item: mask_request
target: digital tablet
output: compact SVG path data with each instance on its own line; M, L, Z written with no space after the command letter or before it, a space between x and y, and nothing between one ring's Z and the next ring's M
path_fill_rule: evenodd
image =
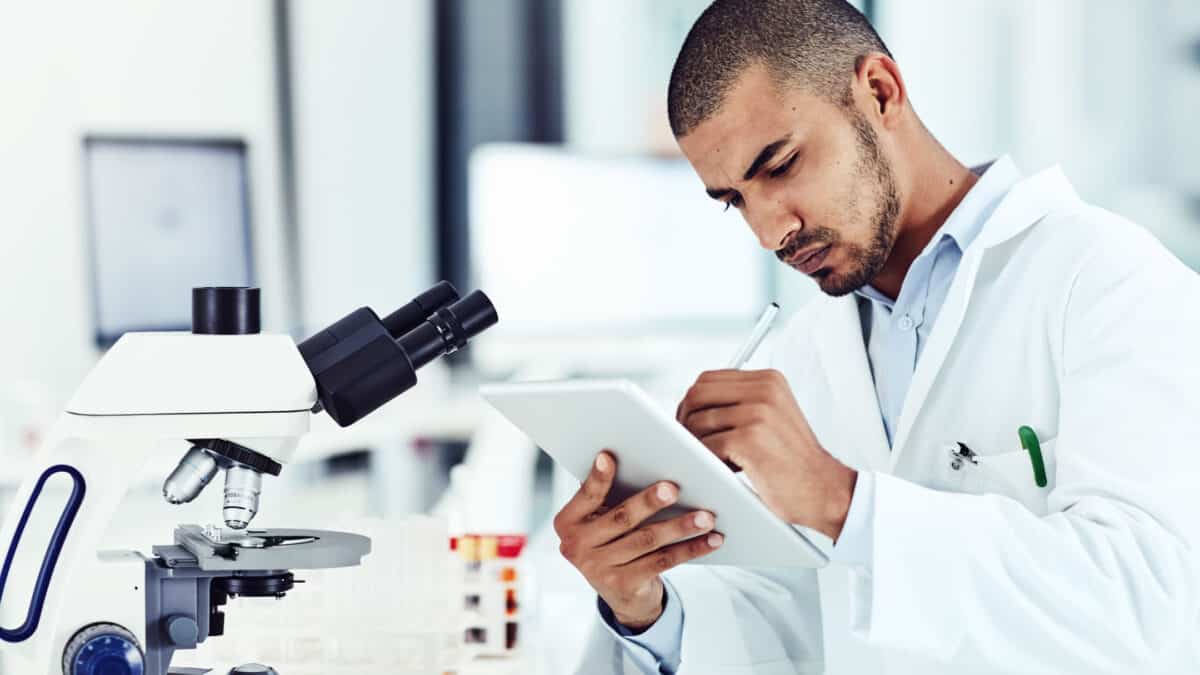
M828 559L800 530L777 517L735 473L634 383L623 380L571 380L567 381L496 384L481 387L481 395L581 482L589 473L597 453L606 448L615 455L618 465L615 483L606 503L613 506L658 481L669 480L680 487L678 502L650 520L662 520L702 508L716 514L716 530L726 537L720 549L691 562L695 564L782 567L821 567Z

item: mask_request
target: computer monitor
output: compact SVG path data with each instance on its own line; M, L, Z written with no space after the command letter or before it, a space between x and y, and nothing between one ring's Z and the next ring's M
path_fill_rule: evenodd
M189 330L191 325L190 290L197 286L245 286L254 284L246 147L242 140L99 136L84 137L86 213L93 292L93 308L96 343L103 348L112 344L126 331Z
M706 196L702 182L684 158L600 156L581 154L556 146L501 144L480 147L472 156L469 168L469 214L473 277L496 303L501 322L476 342L475 353L488 364L546 358L574 350L581 360L604 358L597 351L613 351L642 361L655 351L647 346L652 339L670 347L698 340L742 338L769 300L772 289L771 254L761 249L737 212L724 213L721 206Z

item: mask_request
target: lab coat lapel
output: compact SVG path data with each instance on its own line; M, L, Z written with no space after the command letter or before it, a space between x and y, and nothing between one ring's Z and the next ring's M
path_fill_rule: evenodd
M824 330L817 331L820 337L818 352L829 381L829 389L832 393L834 417L840 440L849 446L837 451L857 454L865 469L884 470L888 465L889 449L879 410L878 401L868 360L855 296L851 294L829 301Z
M1079 199L1058 167L1046 170L1014 186L996 209L976 241L964 254L928 341L920 357L904 401L891 452L890 467L893 471L906 447L913 427L924 406L946 358L957 337L974 289L981 262L992 248L1016 236L1037 222L1057 204Z
M964 256L949 290L928 341L920 356L905 398L895 436L889 465L893 471L904 449L914 422L926 400L933 383L957 334L966 310L979 266L980 249L973 247Z

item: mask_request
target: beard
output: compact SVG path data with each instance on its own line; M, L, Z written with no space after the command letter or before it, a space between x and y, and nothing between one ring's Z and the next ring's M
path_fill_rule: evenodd
M786 263L797 252L819 244L833 245L845 251L847 259L845 272L837 272L831 269L822 269L812 275L823 293L835 297L842 296L866 286L883 268L893 248L897 234L897 220L900 208L899 198L891 165L882 154L875 131L862 113L850 105L847 113L856 133L857 158L853 172L857 179L844 199L846 210L856 219L869 218L871 222L871 236L866 244L843 242L838 231L821 226L809 227L794 233L776 253L777 258ZM858 197L864 183L874 185L877 197L870 216L863 216L863 209Z

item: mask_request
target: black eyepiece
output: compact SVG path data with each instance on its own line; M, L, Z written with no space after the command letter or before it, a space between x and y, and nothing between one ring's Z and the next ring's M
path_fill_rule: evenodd
M416 369L443 355L451 353L465 346L468 340L499 321L493 305L483 292L475 291L457 302L435 312L423 323L399 338L399 343L412 361Z
M441 281L419 295L410 302L383 318L382 322L392 337L398 339L424 322L436 311L459 300L460 295L451 283L445 281Z
M348 426L417 384L416 371L434 359L464 347L470 339L499 321L491 301L480 290L460 299L450 283L440 282L382 320L369 307L360 308L301 343L299 349L315 379L319 401L316 410L324 408L340 426Z

